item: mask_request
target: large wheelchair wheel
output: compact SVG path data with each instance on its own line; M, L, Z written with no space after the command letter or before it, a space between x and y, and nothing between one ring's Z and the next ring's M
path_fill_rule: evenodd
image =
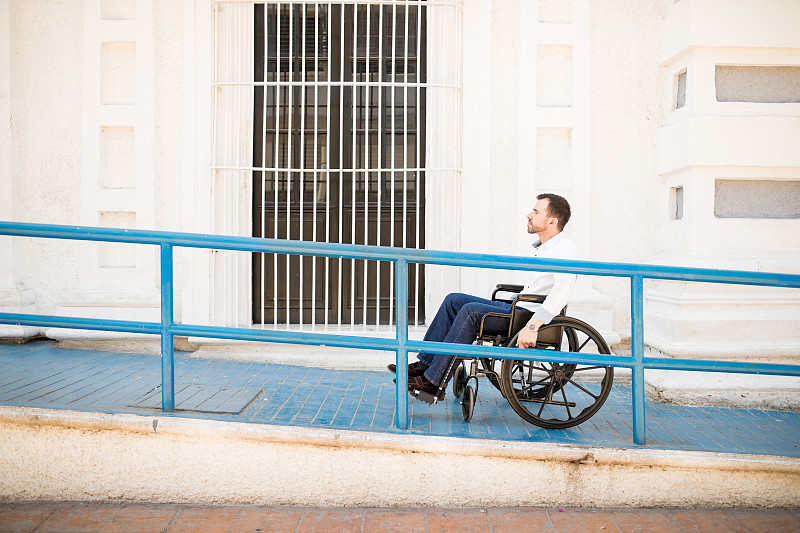
M575 426L587 420L597 412L606 400L613 384L613 368L607 366L520 360L504 360L501 369L501 379L506 398L513 409L526 421L547 429L562 429ZM572 317L558 316L540 329L537 349L592 354L610 354L610 350L601 335L589 325Z

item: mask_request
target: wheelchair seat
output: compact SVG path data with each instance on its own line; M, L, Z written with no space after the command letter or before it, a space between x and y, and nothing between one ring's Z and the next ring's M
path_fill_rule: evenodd
M500 391L517 414L530 423L548 429L563 429L575 426L587 420L597 412L606 400L613 383L613 367L559 362L466 357L454 359L454 364L459 364L453 380L453 393L462 399L462 415L466 421L470 421L476 398L479 373L486 375L490 383ZM492 300L511 302L511 313L488 313L482 318L479 333L475 342L486 345L512 347L516 346L517 334L527 323L533 313L517 304L521 302L543 303L545 296L539 295L519 294L524 287L520 285L498 284L492 294ZM552 321L539 329L536 349L556 352L563 351L575 353L610 354L610 349L604 339L594 328L582 321L566 315L566 307ZM468 374L463 362L472 359ZM511 297L501 298L502 293L510 293Z

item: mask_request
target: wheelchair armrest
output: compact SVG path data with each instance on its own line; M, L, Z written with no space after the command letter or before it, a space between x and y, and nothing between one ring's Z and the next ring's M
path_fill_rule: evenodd
M513 300L505 299L500 299L496 298L497 293L503 292L512 293L516 294L520 292L524 289L524 285L512 284L497 284L496 287L492 293L491 299L494 301L501 301L510 302Z
M545 295L525 294L520 294L517 298L512 305L512 315L516 307L518 301L537 303L543 303L547 297ZM558 313L561 315L566 315L567 305Z
M496 290L501 290L503 291L519 293L524 289L524 285L514 284L501 284L496 284Z
M523 301L537 303L542 303L546 300L546 295L528 294L521 294L517 296L517 301Z

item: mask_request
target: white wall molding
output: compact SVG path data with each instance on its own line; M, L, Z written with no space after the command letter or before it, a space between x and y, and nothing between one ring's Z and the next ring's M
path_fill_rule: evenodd
M588 0L575 0L561 3L531 1L520 1L519 6L519 70L517 140L519 151L516 191L516 212L521 218L530 211L537 194L551 192L563 195L570 201L574 216L564 231L576 244L586 259L591 259L593 211L592 192L593 188L591 134L591 90L592 86L590 5ZM584 319L597 328L612 346L620 341L620 335L613 330L611 300L593 287L591 278L580 276L570 306L570 314ZM522 221L510 216L509 225L514 231L514 254L527 255L532 237L525 233Z
M80 204L80 223L91 226L155 228L155 152L153 3L149 0L135 0L135 9L125 15L131 19L105 18L101 0L87 0L83 5L83 81ZM150 293L158 300L157 269L159 252L152 246L98 243L79 247L80 263L77 292L83 293L82 299L100 298L95 304L74 305L67 292L59 304L58 313L73 316L111 316L121 318L133 318L138 312L130 313L127 303L100 296L119 287ZM157 304L140 317L151 320L160 314ZM64 333L48 329L48 335L59 336Z
M211 6L202 7L193 0L184 0L184 68L183 72L184 102L182 116L183 120L182 231L201 233L212 233L211 214L211 131L212 60L213 39ZM198 249L187 250L187 287L182 294L183 320L188 323L210 324L211 294L210 271L210 251Z

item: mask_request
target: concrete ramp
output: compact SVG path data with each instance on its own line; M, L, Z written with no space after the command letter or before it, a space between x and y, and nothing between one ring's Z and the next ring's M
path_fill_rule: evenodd
M472 422L464 422L458 401L449 390L445 401L433 406L412 400L408 430L394 427L395 387L390 372L324 369L253 361L196 358L180 353L175 359L176 413L160 412L160 358L150 355L55 348L49 341L0 346L0 501L51 500L170 502L176 503L317 506L412 507L423 506L548 506L573 507L796 506L800 498L800 412L680 406L647 401L647 445L632 444L631 386L620 379L601 410L587 422L567 430L546 430L523 422L498 391L483 378Z
M622 449L278 426L173 417L98 414L3 406L0 410L0 501L46 500L123 501L281 506L454 507L509 506L630 507L793 507L800 501L800 458L686 451Z

